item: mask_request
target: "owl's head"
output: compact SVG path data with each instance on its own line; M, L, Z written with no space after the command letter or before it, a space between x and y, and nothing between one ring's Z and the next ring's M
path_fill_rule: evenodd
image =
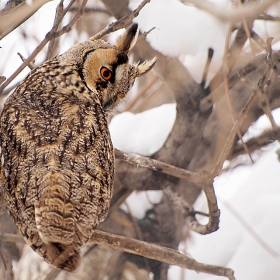
M102 40L90 40L75 46L64 54L68 58L75 59L78 64L79 70L79 75L90 91L92 91L99 99L104 109L111 108L118 104L118 102L124 98L133 84L136 78L148 72L154 65L156 61L156 58L136 65L130 65L128 57L128 53L136 43L139 31L137 24L133 24L117 41L116 46Z

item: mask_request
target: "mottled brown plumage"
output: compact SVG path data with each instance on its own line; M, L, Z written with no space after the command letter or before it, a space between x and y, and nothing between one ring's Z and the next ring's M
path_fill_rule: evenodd
M18 87L5 103L0 122L0 140L2 160L1 179L7 207L21 232L25 237L27 243L50 264L68 271L76 270L81 261L79 251L91 236L93 229L106 218L111 198L114 170L114 155L106 118L106 109L115 105L126 96L136 77L146 73L154 65L155 59L136 66L129 64L127 54L136 41L138 33L137 25L133 25L118 41L116 47L102 40L88 41L76 45L62 55L48 61L32 71Z

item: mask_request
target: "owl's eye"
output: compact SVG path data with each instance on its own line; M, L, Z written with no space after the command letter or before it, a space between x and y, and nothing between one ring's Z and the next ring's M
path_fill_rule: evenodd
M109 81L111 79L112 75L112 71L106 67L103 66L100 70L100 73L103 79L107 81Z

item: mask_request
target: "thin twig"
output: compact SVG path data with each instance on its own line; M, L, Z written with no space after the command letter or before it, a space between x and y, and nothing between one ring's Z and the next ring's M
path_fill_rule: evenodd
M135 110L141 110L143 107L144 105L144 108L146 103L147 105L148 100L152 98L157 94L164 88L164 84L162 83L161 83L147 95L140 101L139 102L135 108Z
M0 255L4 268L5 272L7 272L7 265L2 253L0 249Z
M239 117L233 126L227 139L222 150L218 159L214 167L211 172L211 178L215 178L219 173L223 166L224 162L228 156L232 147L232 144L234 140L235 136L247 114L251 106L255 100L257 96L255 91L253 91L242 110L239 116Z
M280 17L274 16L269 15L265 13L261 13L256 19L261 20L265 20L276 21L280 21Z
M125 107L124 111L127 111L132 110L132 109L139 99L140 97L144 95L149 88L151 88L154 83L158 80L158 76L154 76L151 80L146 83L146 85L145 85L141 88L137 94L137 96L127 103Z
M55 33L56 32L58 28L61 23L61 18L63 18L63 14L62 16L63 10L63 1L65 0L61 0L57 6L56 11L54 22L53 25ZM46 60L50 59L51 58L55 47L56 39L54 38L50 40L48 47ZM70 4L72 3L73 5L73 0Z
M201 87L204 88L205 86L208 74L210 65L213 57L214 51L212 48L208 48L208 54L207 59L203 73L201 84Z
M250 45L251 50L254 55L256 54L255 48L253 44L253 42L251 36L251 28L249 28L248 22L246 18L243 18L242 21L243 26L248 40ZM244 3L243 4L242 0L237 0L237 5L242 6Z
M140 4L132 13L128 15L123 17L116 21L110 24L105 28L89 39L93 41L94 40L99 39L105 35L110 34L108 33L114 32L125 27L132 22L133 19L139 15L139 13L144 6L151 1L149 0L145 0L140 3Z
M230 25L227 35L225 46L224 54L223 59L223 75L225 91L228 103L228 107L229 107L233 122L234 124L236 121L236 116L234 111L232 102L230 94L229 84L228 77L229 68L228 67L228 56L229 48L230 38L232 31L232 26ZM252 157L248 148L243 140L243 138L241 133L239 129L237 130L237 134L242 144L252 163L254 163ZM242 24L246 25L248 27L247 22Z
M226 201L222 201L222 202L225 206L235 217L243 226L256 241L269 253L272 257L277 258L279 257L279 254L264 241L262 237L258 235L258 234L238 212L238 211L235 210L234 207L227 202ZM221 200L220 197L219 200Z
M147 35L151 33L151 32L156 28L154 27L149 30L144 32L140 35L139 34L138 41L147 37Z
M1 85L0 89L0 93L1 95L3 91L12 81L27 65L33 61L36 56L50 40L63 34L71 30L72 27L83 13L83 10L87 2L87 0L83 0L79 10L72 20L71 19L70 23L63 27L60 31L56 32L55 33L56 27L57 26L53 26L51 30L47 33L45 37L32 53L18 69Z
M278 126L277 128L270 130L264 131L260 136L253 138L246 142L246 144L251 152L252 152L272 143L274 141L280 141L280 129ZM227 159L230 160L231 160L239 155L243 154L244 152L244 148L243 150L242 145L236 145L233 150L232 152Z
M32 70L35 68L33 64L31 62L27 65L31 71ZM26 59L19 53L17 53L23 62L25 62Z
M92 12L97 13L95 12L99 13L103 13L109 16L113 16L112 15L107 9L98 8L94 7L87 7L84 9L84 13L94 13ZM71 12L75 12L79 9L76 7L72 7L68 10Z

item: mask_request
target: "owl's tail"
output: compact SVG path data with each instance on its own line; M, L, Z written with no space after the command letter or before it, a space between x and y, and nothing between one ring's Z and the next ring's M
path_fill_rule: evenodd
M42 192L41 196L35 204L35 217L37 229L40 237L45 243L58 243L68 245L73 243L73 239L75 235L75 224L73 215L74 209L72 204L67 197L65 193L65 188L57 184L55 184L50 186L46 186Z

